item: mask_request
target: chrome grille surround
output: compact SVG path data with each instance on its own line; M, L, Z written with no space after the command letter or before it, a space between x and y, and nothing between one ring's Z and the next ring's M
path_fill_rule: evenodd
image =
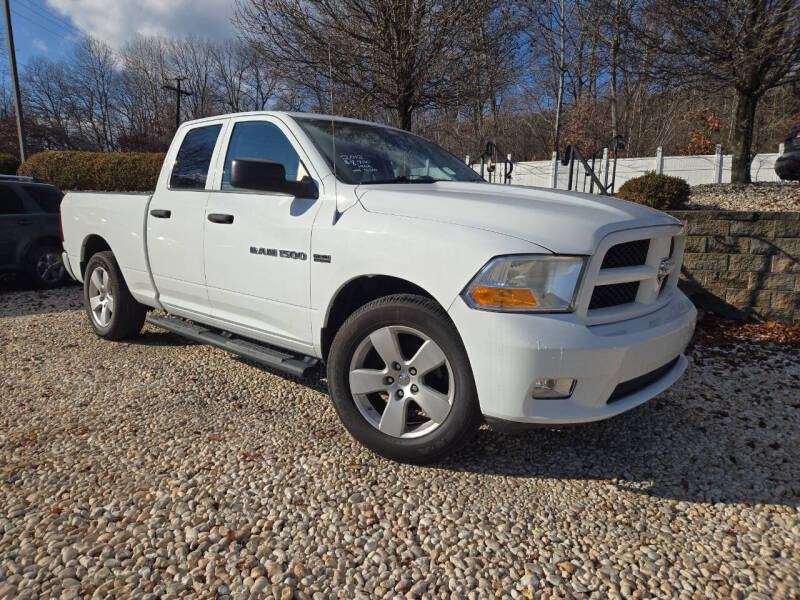
M638 228L611 233L601 240L594 254L589 260L576 305L576 314L589 326L627 320L654 312L669 302L676 292L685 245L685 235L680 224L662 226ZM601 269L606 254L612 247L628 242L650 239L645 265ZM634 301L607 307L589 309L595 286L639 282L638 290ZM671 270L663 281L659 281L659 267L665 268L661 262L665 260L671 261Z

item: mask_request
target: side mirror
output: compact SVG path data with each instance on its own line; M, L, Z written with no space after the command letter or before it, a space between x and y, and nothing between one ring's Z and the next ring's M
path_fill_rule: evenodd
M267 160L238 158L231 162L230 181L231 187L249 190L288 194L296 197L318 199L318 192L315 184L311 180L306 178L302 181L287 181L284 166L279 162Z

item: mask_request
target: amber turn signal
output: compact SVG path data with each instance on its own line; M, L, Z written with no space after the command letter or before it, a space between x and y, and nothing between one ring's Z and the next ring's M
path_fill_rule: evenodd
M532 308L537 306L537 302L532 290L525 288L517 288L499 287L477 286L471 294L474 301L479 305L486 307L509 308Z

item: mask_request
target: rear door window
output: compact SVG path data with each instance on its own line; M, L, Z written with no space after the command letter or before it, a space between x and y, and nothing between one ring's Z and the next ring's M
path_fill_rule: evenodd
M26 212L24 199L18 192L15 187L9 184L0 184L0 215L18 214L22 214Z
M63 195L57 188L49 186L25 185L24 189L40 208L41 212L50 213L58 213L59 208Z
M183 140L174 164L170 180L170 189L200 190L205 189L210 162L221 128L221 124L194 128L187 133Z

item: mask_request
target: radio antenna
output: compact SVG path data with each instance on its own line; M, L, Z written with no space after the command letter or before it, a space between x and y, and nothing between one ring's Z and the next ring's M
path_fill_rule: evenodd
M332 68L332 58L330 41L329 39L328 46L329 74L329 92L331 123L332 145L332 157L334 181L335 209L333 223L335 225L340 216L338 208L338 188L337 165L337 158L335 140L335 129L334 92Z

